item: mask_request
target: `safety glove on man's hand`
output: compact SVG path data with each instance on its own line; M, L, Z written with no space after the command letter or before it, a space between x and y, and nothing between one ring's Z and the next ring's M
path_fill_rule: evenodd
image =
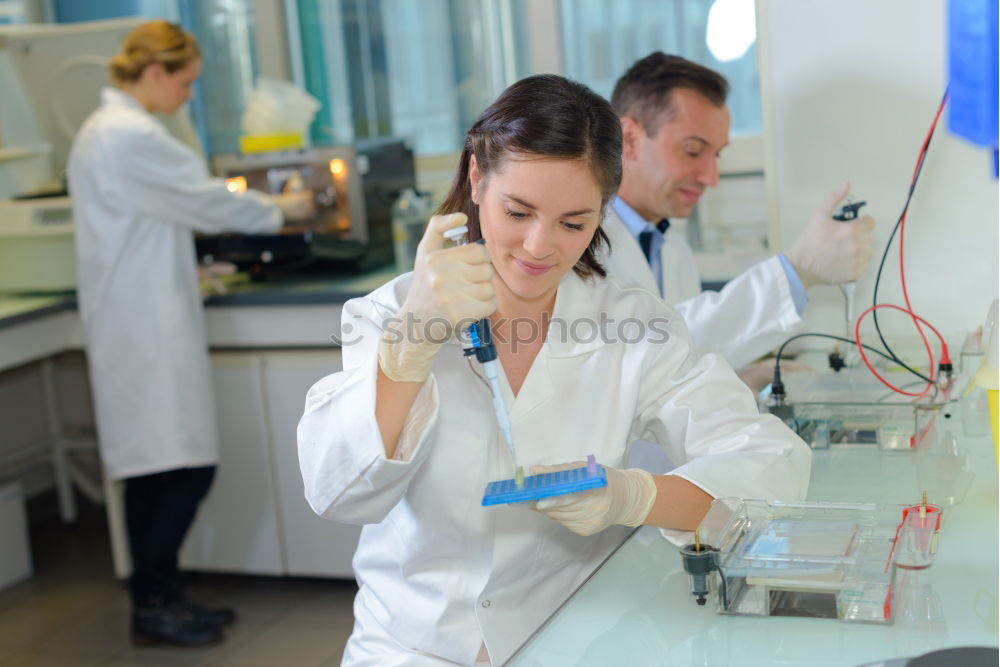
M646 520L656 499L657 489L651 473L640 469L621 470L605 466L608 486L600 488L537 500L530 504L530 508L545 515L581 535L593 535L612 525L639 526ZM585 466L585 461L555 466L531 466L530 474L541 474Z
M442 344L453 336L456 326L467 325L493 313L498 306L492 281L493 270L486 248L478 243L448 248L444 231L466 224L467 216L462 213L431 217L417 250L410 289L404 302L384 331L378 350L379 364L385 377L398 382L423 382L429 377L434 358Z
M871 216L864 216L848 221L838 221L832 217L849 191L850 184L846 183L827 196L821 205L813 212L799 236L784 254L795 270L805 287L822 284L833 285L855 281L862 275L872 254L872 232L875 222Z

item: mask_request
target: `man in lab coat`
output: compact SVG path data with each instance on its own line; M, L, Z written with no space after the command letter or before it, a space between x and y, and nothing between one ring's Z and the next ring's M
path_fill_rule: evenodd
M831 219L848 192L847 183L829 194L806 222L801 234L786 251L761 262L729 281L721 292L702 291L693 252L669 220L688 217L705 189L718 184L718 154L729 142L730 114L725 104L729 84L720 74L683 58L656 52L634 63L616 84L611 101L621 120L623 132L623 178L616 198L610 203L603 227L611 242L611 252L600 258L611 278L623 284L642 286L660 295L683 316L697 345L725 357L751 387L761 389L769 377L771 364L751 363L781 344L800 327L807 299L806 288L819 284L838 284L858 279L871 255L871 232L875 220L866 216L847 223Z

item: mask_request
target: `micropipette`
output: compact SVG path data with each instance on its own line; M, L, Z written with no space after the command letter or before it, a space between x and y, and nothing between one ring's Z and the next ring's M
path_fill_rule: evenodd
M512 435L512 428L507 410L499 386L499 367L496 348L493 342L488 318L483 318L466 328L460 335L465 356L475 356L481 365L492 395L492 401L498 425L505 439L515 471L515 483L519 489L523 484L524 474L523 469L518 463ZM458 245L463 245L466 241L467 227L463 225L443 232L444 237Z
M854 328L854 296L856 283L852 281L840 284L840 288L845 297L846 305L847 338L850 338ZM841 207L840 211L832 216L833 219L844 222L850 221L856 219L860 208L866 205L866 201L854 202L849 201Z

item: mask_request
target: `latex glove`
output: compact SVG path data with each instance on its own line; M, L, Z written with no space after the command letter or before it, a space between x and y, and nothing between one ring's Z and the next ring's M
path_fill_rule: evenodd
M605 466L608 483L606 487L541 499L530 504L529 507L561 523L572 531L582 535L593 535L612 525L639 526L646 520L653 506L657 493L656 486L651 474L641 469L630 469L622 470ZM530 474L540 474L584 466L586 461L555 466L531 466Z
M224 295L228 291L225 284L220 278L222 276L228 276L237 274L237 269L236 265L228 262L213 262L209 264L198 264L197 271L202 299L203 301L215 295Z
M846 183L827 196L823 202L812 214L801 233L789 249L784 253L805 286L824 284L832 285L855 281L861 276L872 253L872 232L875 222L871 216L863 216L851 221L839 221L832 218L849 192L850 184Z
M307 221L316 216L317 210L314 191L307 189L291 191L271 196L272 201L280 208L285 221L293 223Z
M773 358L760 360L747 365L737 371L737 376L757 394L773 380L775 362ZM812 370L809 366L783 358L780 367L783 376L789 373Z
M467 216L461 212L448 215L432 217L418 246L410 290L396 316L387 326L379 345L379 362L383 373L393 381L424 382L429 376L434 357L441 345L453 336L457 326L466 326L493 313L498 306L492 281L493 269L485 246L478 244L448 247L443 234L446 230L466 224Z

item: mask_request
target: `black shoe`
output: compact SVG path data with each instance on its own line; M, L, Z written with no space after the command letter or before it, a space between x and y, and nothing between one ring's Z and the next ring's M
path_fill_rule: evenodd
M201 622L216 627L223 627L232 625L235 621L236 615L234 610L226 607L214 608L209 608L203 607L191 601L184 597L178 597L174 601Z
M216 643L223 639L219 627L204 622L176 602L164 602L160 604L133 607L131 622L132 642L136 645L155 645L198 646Z

